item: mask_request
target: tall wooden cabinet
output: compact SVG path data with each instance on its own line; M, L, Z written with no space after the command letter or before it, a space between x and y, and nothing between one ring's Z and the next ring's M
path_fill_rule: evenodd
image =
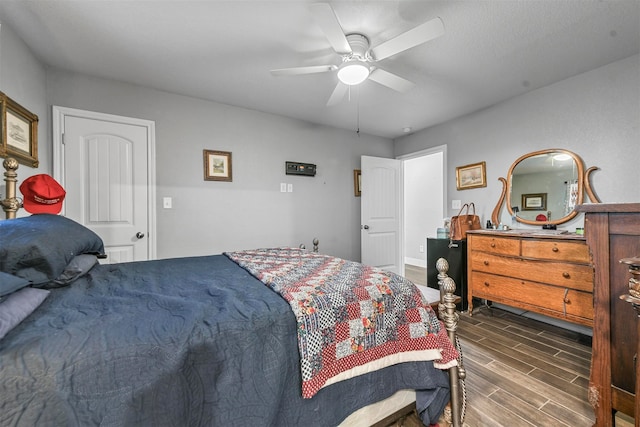
M640 417L634 410L636 374L635 366L638 335L635 325L636 321L636 313L632 306L618 297L628 293L629 274L628 266L619 262L623 258L640 256L640 203L626 203L622 204L587 204L578 206L577 211L585 213L585 232L595 270L594 283L594 318L591 368L589 390L589 399L594 407L596 418L596 426L610 427L614 425L614 411L621 411L631 416Z
M470 314L472 310L472 298L480 298L535 312L590 327L593 322L593 269L590 263L588 248L584 237L576 234L556 234L533 230L513 230L509 231L480 230L467 233L468 255L468 300Z

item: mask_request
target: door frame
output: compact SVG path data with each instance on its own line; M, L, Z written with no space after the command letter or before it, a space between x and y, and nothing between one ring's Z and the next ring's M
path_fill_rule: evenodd
M405 251L405 212L404 195L405 191L404 184L404 170L405 160L408 160L438 153L442 153L442 175L443 195L442 218L448 217L447 200L448 202L447 183L447 144L436 146L418 151L402 155L396 157L396 159L401 161L402 180L401 209L400 217L401 239L400 239L402 258L402 269L404 275Z
M144 127L147 131L147 183L148 189L147 210L148 232L148 249L149 259L157 259L157 243L156 234L157 230L156 190L155 178L156 174L155 149L155 122L147 120L77 109L53 105L52 110L53 176L60 184L65 187L64 179L65 161L63 153L64 135L64 123L67 116L120 123ZM62 213L64 215L64 205Z

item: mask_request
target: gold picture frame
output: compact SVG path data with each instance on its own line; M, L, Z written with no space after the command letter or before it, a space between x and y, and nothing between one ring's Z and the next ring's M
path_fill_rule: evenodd
M361 195L361 169L357 169L353 171L354 181L354 191L355 197L360 197Z
M487 187L486 174L486 161L476 163L462 166L456 168L456 181L458 190L463 190L482 187Z
M212 181L225 181L232 182L232 152L209 150L203 150L204 166L204 179Z
M37 142L38 116L30 112L19 104L0 91L0 113L1 117L0 126L0 157L6 158L11 157L15 158L19 163L35 168L39 165L37 149L38 145Z

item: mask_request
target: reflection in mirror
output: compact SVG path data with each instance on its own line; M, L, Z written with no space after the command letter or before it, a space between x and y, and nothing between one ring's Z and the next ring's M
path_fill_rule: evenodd
M554 225L566 222L576 216L575 206L582 203L585 191L592 202L600 203L590 187L589 174L598 167L592 167L585 171L582 159L574 153L563 149L547 149L523 155L513 163L508 172L507 178L498 178L503 184L503 190L497 205L492 214L492 221L497 224L499 220L499 212L505 199L507 208L513 219L521 223L532 225Z
M578 165L573 157L564 153L552 152L526 158L516 164L511 173L510 200L509 205L519 218L546 223L551 220L562 218L570 214L573 210L577 202L578 184Z

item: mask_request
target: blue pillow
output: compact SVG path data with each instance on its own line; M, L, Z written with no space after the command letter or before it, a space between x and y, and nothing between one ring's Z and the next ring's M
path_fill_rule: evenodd
M54 280L60 276L74 257L81 254L104 254L103 242L97 234L72 220L59 215L47 214L37 214L32 216L15 219L0 221L0 271L29 280L34 285L46 283Z
M30 283L29 281L23 278L14 276L10 274L6 273L0 271L0 298L13 292L29 285Z
M66 286L84 275L95 266L98 262L97 256L92 254L81 254L73 258L61 275L56 278L53 283L39 286L41 288L48 289Z
M44 300L49 295L50 291L46 290L30 288L24 288L10 295L0 303L0 339L32 313Z

